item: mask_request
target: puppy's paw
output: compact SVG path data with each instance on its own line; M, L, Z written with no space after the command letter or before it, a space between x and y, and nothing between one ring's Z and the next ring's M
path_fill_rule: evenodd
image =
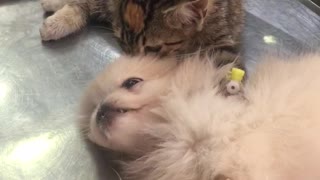
M69 29L68 25L62 20L61 20L53 15L53 16L48 17L44 22L42 26L39 31L40 31L40 34L41 38L43 41L56 40L60 39L70 34L68 29Z
M64 4L62 0L40 0L41 5L44 11L47 12L54 12L60 9L64 6Z

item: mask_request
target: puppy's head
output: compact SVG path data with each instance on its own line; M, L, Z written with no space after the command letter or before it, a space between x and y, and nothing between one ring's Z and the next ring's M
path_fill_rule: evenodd
M146 126L152 122L162 119L148 110L157 105L159 97L166 92L170 77L177 64L175 60L170 59L158 60L152 57L121 57L106 68L91 84L87 90L83 99L81 109L81 115L80 120L81 128L87 132L90 140L104 147L114 150L129 153L137 153L145 142L139 132Z

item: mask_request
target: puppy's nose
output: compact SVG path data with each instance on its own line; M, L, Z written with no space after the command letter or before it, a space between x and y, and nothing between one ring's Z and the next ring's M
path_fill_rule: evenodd
M107 124L111 124L112 120L113 120L117 113L115 109L111 106L107 104L102 104L98 110L96 117L96 123L99 124L106 122Z

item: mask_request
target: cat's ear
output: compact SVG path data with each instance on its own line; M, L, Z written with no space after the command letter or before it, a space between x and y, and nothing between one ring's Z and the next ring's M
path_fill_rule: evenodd
M206 16L208 5L208 0L184 0L184 1L175 6L171 7L164 11L166 21L169 26L175 28L181 28L190 27L194 28L198 31L201 31L203 27L204 20Z

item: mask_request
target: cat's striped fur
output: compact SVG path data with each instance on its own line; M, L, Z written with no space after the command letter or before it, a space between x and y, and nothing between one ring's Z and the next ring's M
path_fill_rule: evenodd
M239 41L244 19L244 13L242 5L242 0L41 0L45 11L55 11L55 14L47 18L40 30L41 34L43 40L56 40L68 35L83 28L93 18L102 21L111 22L115 35L118 39L122 48L125 52L130 54L145 53L152 53L160 55L179 55L192 54L200 49L204 52L222 50L226 55L219 64L224 64L234 60L238 50Z

